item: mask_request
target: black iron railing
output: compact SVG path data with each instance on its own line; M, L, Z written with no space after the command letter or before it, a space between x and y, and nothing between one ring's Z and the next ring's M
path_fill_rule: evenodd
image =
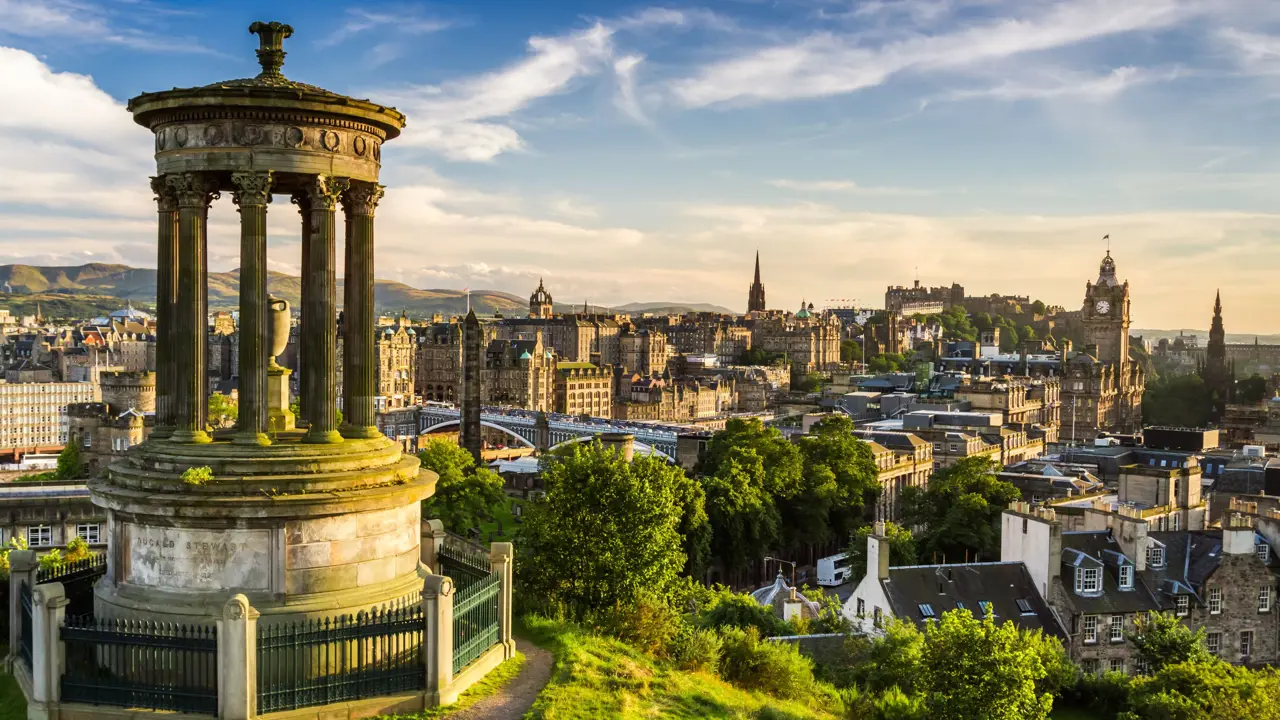
M67 618L61 630L61 639L65 645L66 662L61 681L61 700L68 702L209 714L217 714L217 642L215 629L211 627L122 620L101 620L75 616Z
M66 583L68 579L85 576L101 576L106 571L106 558L105 553L95 553L81 559L48 567L40 567L37 571L37 584L56 581Z
M484 580L490 576L491 566L488 552L479 546L453 534L449 534L445 537L438 555L439 573L450 577L459 591L467 588L476 583Z
M501 575L494 573L457 592L453 600L453 671L455 675L500 640L499 595L501 591Z
M384 608L356 615L260 626L258 636L258 710L259 714L418 690L425 688L426 674L423 638L425 624L420 596L414 595L392 608Z
M32 624L32 595L31 588L24 579L20 584L19 593L19 603L20 609L19 620L21 624L20 641L21 645L19 654L30 673L32 666L32 639L33 635Z

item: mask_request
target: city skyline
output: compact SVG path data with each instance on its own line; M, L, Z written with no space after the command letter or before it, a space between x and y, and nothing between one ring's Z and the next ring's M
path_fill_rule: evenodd
M509 3L403 4L360 9L330 3L276 3L267 18L254 3L227 3L208 15L180 3L44 0L0 5L0 97L8 111L0 126L11 169L0 181L0 261L58 265L95 261L154 266L154 204L141 178L151 161L151 139L125 113L123 101L143 89L256 73L248 21L275 18L296 27L284 73L303 82L326 76L334 90L392 102L410 117L403 139L387 147L388 194L380 214L377 275L419 287L490 288L525 296L543 275L556 298L612 305L638 301L707 302L744 310L757 248L771 308L843 297L878 306L887 285L957 282L972 292L1022 294L1075 310L1110 237L1120 276L1133 284L1135 328L1205 328L1220 286L1228 333L1272 333L1280 329L1268 311L1280 298L1269 277L1280 264L1272 186L1276 153L1265 141L1280 70L1280 9L1237 1L1142 0L1119 10L1101 2L799 2L781 8L738 2L600 7L588 3L552 2L531 13ZM298 248L293 210L278 198L270 213L272 269L296 273ZM222 202L212 212L210 268L227 271L237 265L235 209Z

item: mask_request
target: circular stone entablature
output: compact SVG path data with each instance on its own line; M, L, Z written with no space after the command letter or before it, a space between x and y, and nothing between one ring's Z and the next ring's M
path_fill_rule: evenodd
M284 57L283 40L292 34L292 27L275 22L251 24L250 31L260 37L258 56L262 71L255 77L230 80L193 88L181 88L139 95L129 101L128 108L137 123L153 131L158 173L272 171L277 174L274 185L277 192L286 192L305 177L320 174L377 182L383 142L398 136L405 123L405 116L393 108L339 94L285 78L281 72Z

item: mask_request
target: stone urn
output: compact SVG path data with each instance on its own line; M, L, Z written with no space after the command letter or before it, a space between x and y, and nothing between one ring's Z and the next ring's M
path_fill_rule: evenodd
M269 329L269 367L278 367L276 359L287 347L290 335L291 323L290 305L287 300L268 295Z

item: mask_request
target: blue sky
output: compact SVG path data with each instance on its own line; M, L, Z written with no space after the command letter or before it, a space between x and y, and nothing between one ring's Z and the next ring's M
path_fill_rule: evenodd
M408 128L383 154L387 195L379 212L377 274L423 287L492 288L527 294L542 275L558 301L620 303L635 300L707 301L743 309L755 249L760 249L771 306L847 299L878 305L887 284L960 282L975 292L1016 292L1075 308L1110 236L1121 274L1132 282L1137 326L1207 327L1214 289L1222 288L1229 332L1280 331L1280 227L1276 137L1280 110L1280 3L1269 0L725 0L701 4L474 0L454 3L186 2L151 0L0 0L0 219L0 262L154 264L151 139L122 108L138 92L256 74L250 21L276 19L295 27L284 71L289 77L396 106L410 116ZM236 216L228 200L211 213L211 266L235 268ZM271 260L280 271L296 270L298 246L293 212L271 214Z

